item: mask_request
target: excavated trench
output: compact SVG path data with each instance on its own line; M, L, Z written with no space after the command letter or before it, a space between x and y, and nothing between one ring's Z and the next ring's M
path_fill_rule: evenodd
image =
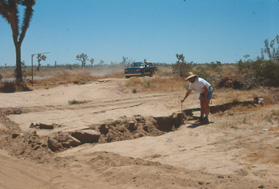
M150 116L144 117L140 115L136 115L132 117L122 117L117 120L109 120L102 124L95 124L86 129L72 132L58 132L49 136L38 136L36 130L41 129L52 129L58 126L57 125L33 124L30 125L35 129L32 133L22 133L19 128L17 124L9 120L7 116L3 113L0 114L0 120L2 124L6 126L6 129L0 129L0 148L5 148L13 155L21 155L25 157L31 156L36 159L41 160L49 156L45 154L52 154L52 152L57 152L65 150L71 147L75 147L87 143L106 143L125 140L129 140L147 136L159 136L171 131L174 131L182 125L184 120L196 120L198 117L193 116L193 112L200 111L200 108L195 108L193 109L186 109L181 112L176 112L169 116L155 117ZM252 101L248 101L227 103L210 107L210 111L213 115L218 112L223 112L237 106L248 106L260 103L258 98L256 98Z

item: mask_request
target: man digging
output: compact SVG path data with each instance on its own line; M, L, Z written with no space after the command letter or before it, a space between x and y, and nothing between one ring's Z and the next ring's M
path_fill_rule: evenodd
M213 88L211 86L207 81L202 78L199 77L191 72L189 72L189 76L184 80L189 81L189 86L188 91L187 91L185 96L181 101L182 104L188 96L189 96L193 89L199 92L200 92L200 96L199 96L201 108L201 114L199 120L200 123L207 124L209 123L208 116L210 111L209 102L212 97L213 92Z

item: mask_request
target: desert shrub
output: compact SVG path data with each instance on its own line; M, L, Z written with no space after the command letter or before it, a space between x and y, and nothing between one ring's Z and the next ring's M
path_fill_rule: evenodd
M264 86L269 86L278 87L279 85L279 63L277 63L274 61L270 60L266 61L259 59L258 60L252 63L251 68L253 71L254 76L256 80L262 84L266 85Z
M233 78L225 77L221 79L220 80L217 84L216 87L219 88L230 88L242 90L247 90L255 88L261 86L257 80L253 76L249 75L240 75L240 76Z
M264 60L259 58L255 61L248 61L244 62L241 60L236 64L238 71L233 78L228 77L224 77L218 82L217 87L225 87L237 89L250 89L261 86L275 87L279 87L279 63L275 61L271 60Z
M240 89L244 89L245 83L243 81L235 79L227 78L229 77L225 77L223 78L218 82L217 87L219 88L223 88L223 87L227 88Z
M0 92L7 93L12 93L18 91L18 92L21 91L30 91L30 89L24 82L20 83L17 86L15 82L5 82L1 84L0 87Z
M4 82L0 88L0 91L6 93L12 93L16 91L16 86L14 82Z
M178 75L181 77L185 77L190 70L191 72L191 70L193 66L193 64L191 63L186 63L185 58L183 54L176 54L177 59L178 59L176 63L172 65L173 70L173 74Z
M206 67L208 66L204 66L198 65L200 66L195 66L193 70L193 71L195 74L209 82L213 87L216 86L220 79L220 75L215 73L217 72L216 71L210 70Z
M246 74L250 72L252 67L253 67L253 62L247 61L239 60L237 64L236 64L238 71L238 73L242 74Z
M177 63L172 65L173 69L173 74L178 75L181 77L186 77L187 74L190 70L191 72L192 66L193 65L189 64L185 63L187 62L177 62Z
M2 81L3 76L0 74L0 81Z
M149 88L150 88L150 80L144 80L143 85L144 87Z
M139 84L143 84L144 81L142 77L133 77L129 78L126 82L126 85L129 86L133 86Z
M86 101L80 101L73 99L74 100L70 100L69 99L68 104L72 105L77 104L82 104L88 102Z
M209 64L207 64L207 70L211 70L215 72L221 72L222 70L221 66L222 68L221 62L217 61L216 63L212 62Z
M279 110L272 110L270 114L265 116L264 119L265 120L271 123L276 122L279 124Z
M237 65L239 71L238 76L238 80L241 80L246 83L246 87L248 85L250 86L247 88L252 88L260 86L269 86L278 87L279 85L279 64L272 60L264 60L259 58L255 61L250 61L244 62L240 60Z
M137 89L135 88L133 88L132 91L132 93L137 93Z

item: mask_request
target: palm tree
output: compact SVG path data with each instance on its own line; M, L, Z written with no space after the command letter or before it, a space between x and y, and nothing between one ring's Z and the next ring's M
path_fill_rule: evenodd
M21 57L21 46L33 14L33 7L36 3L35 0L0 0L0 15L10 24L12 31L16 54L16 80L17 84L19 84L23 81L22 78ZM22 24L19 32L19 16L18 5L20 5L25 6L23 19Z

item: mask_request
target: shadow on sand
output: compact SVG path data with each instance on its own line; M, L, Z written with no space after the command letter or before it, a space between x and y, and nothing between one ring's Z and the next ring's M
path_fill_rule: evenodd
M210 122L208 123L191 123L191 125L186 128L196 128L202 126L204 126L215 122Z

